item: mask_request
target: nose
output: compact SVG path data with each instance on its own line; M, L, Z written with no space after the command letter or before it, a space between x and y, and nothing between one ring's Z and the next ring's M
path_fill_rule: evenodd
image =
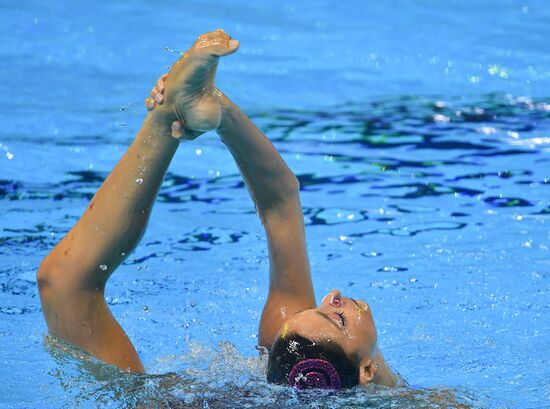
M341 292L339 290L335 289L330 293L329 305L336 307L341 307L343 303L342 296Z

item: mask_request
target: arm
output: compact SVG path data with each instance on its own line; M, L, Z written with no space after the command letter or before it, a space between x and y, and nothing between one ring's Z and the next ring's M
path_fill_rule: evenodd
M226 97L222 96L221 102L222 110L222 121L217 131L235 159L256 205L267 235L270 265L269 291L262 315L259 330L259 345L270 348L284 321L295 312L316 306L306 246L303 216L300 202L298 181L267 137Z
M178 141L171 137L170 120L160 110L149 114L132 144L104 182L77 223L43 261L37 275L43 309L50 333L80 347L106 362L114 364L125 370L143 372L143 366L133 346L110 312L104 300L105 283L111 274L135 247L144 233L153 204L170 162L178 146Z

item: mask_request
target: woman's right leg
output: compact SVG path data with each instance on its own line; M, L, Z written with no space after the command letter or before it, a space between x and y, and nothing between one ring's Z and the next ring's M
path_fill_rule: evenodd
M170 102L149 114L134 141L106 179L77 223L44 259L37 274L37 278L44 315L51 334L77 345L103 361L114 364L124 370L142 372L144 368L132 344L110 311L104 300L105 283L113 272L135 247L144 233L151 210L171 160L178 146L178 141L172 137L171 123L184 111L201 125L208 125L213 117L219 118L220 104L203 95L203 89L211 84L219 56L227 55L235 51L238 44L232 44L225 33L217 31L201 36L191 49L173 66L166 92L170 97ZM182 133L179 137L187 137L189 133Z

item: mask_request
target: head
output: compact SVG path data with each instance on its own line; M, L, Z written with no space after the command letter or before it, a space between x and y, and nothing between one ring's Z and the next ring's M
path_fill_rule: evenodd
M271 349L268 364L268 382L287 384L300 387L327 387L336 389L353 387L358 384L367 384L373 380L377 369L375 359L377 352L377 333L372 314L367 303L342 296L339 290L333 290L324 297L319 307L298 312L285 321ZM307 373L312 373L310 382L305 382ZM321 384L311 379L325 378ZM339 383L339 387L333 386Z

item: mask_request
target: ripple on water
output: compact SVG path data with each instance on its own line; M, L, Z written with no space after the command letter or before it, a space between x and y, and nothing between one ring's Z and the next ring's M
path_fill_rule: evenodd
M380 229L363 232L352 233L348 236L352 238L360 238L368 235L379 234L388 234L394 236L415 236L419 233L442 230L458 230L467 226L467 223L451 222L426 222L419 224L411 224L400 227L385 229Z
M484 201L492 206L497 207L531 207L534 205L525 199L514 197L499 197L491 196L484 199Z
M89 402L95 404L102 402L110 407L133 406L137 404L162 408L226 408L230 407L283 408L299 407L312 408L326 407L343 408L431 407L435 401L449 408L460 403L475 405L480 398L468 389L436 388L413 389L401 378L401 386L393 389L371 385L365 389L361 387L337 393L329 391L301 391L287 387L267 384L264 379L265 358L244 357L234 345L224 342L215 347L196 342L188 343L184 354L159 357L154 364L155 370L163 374L155 375L126 374L109 365L102 364L83 351L52 337L47 337L44 343L57 364L50 374L60 380L66 394L81 403Z
M309 239L331 246L325 260L353 265L350 255L360 254L357 263L368 262L380 277L360 274L347 284L357 290L367 287L390 289L378 292L376 303L391 308L391 321L380 323L386 348L397 369L407 370L415 378L444 376L453 365L457 384L469 384L469 373L460 369L462 355L447 349L445 342L460 344L469 323L477 321L481 337L495 337L493 349L500 353L509 341L497 333L511 321L522 337L510 339L515 351L536 347L537 337L529 337L529 322L536 322L540 339L544 333L544 275L547 249L548 185L547 135L550 131L550 112L541 101L513 99L499 95L486 95L474 100L447 98L398 97L340 105L321 110L276 110L252 115L269 135L299 178ZM259 222L247 224L255 212L237 170L229 160L219 164L222 176L211 176L206 151L199 159L192 151L193 161L174 161L160 193L155 215L164 221L151 228L158 235L141 244L117 275L127 280L114 279L106 299L134 333L138 348L155 343L162 332L180 341L192 332L204 343L215 337L235 337L238 349L245 350L262 303L263 289L253 288L260 263L267 259L254 228L260 230ZM67 401L129 408L146 402L163 407L422 407L432 407L434 397L448 407L458 402L481 406L480 398L460 389L412 389L351 391L335 395L315 396L265 384L260 360L243 356L232 346L204 346L193 353L190 345L182 354L151 364L153 370L163 375L127 375L102 364L67 358L67 351L51 353L58 362L50 367L51 378L58 379ZM77 219L120 155L121 140L110 134L85 135L77 142L87 150L72 149L68 161L53 161L37 181L25 173L0 179L0 204L3 214L0 241L3 256L12 267L22 258L37 263ZM17 269L5 268L0 271L0 305L4 338L26 343L28 334L15 325L19 314L35 328L44 328L32 274L21 275ZM450 247L452 240L461 241L452 261L469 254L467 274L451 274L432 264L446 262L436 254L419 264L401 257L403 251L426 255L425 244ZM418 335L409 324L411 311L429 308L432 321L444 325L449 318L459 330L432 329L428 354L417 345L401 347L402 340ZM492 381L486 390L505 383L508 367L526 369L525 363L506 365L495 359L496 378L489 371L491 354L481 350L476 368ZM217 315L226 319L233 297L217 299L223 291L233 294L240 284L252 293L245 312L231 310L231 322L218 324ZM48 144L48 156L66 158L68 147L75 147L75 137L66 132ZM217 272L237 271L229 281L223 273L202 286L202 271L196 260L203 260ZM198 294L208 299L206 305L177 304L183 295ZM216 155L228 154L222 144L208 138L202 139ZM445 349L428 373L424 368L431 350ZM112 156L95 170L87 168L100 151ZM157 356L170 344L164 338L144 353ZM494 293L500 299L481 309L484 296ZM26 139L27 146L44 149L43 139ZM172 272L173 262L188 263L179 275ZM134 311L147 315L132 328ZM24 362L23 349L10 349L17 359ZM332 278L317 271L320 283ZM521 312L521 321L515 321L510 311ZM417 280L419 266L428 271ZM521 387L537 389L538 385L532 382ZM20 369L9 363L6 372ZM163 320L149 318L162 313ZM408 308L414 290L416 299ZM200 325L195 320L200 309Z
M346 223L353 223L362 221L368 219L366 211L359 211L351 209L335 208L304 208L304 214L306 218L306 224L311 225L330 225Z

